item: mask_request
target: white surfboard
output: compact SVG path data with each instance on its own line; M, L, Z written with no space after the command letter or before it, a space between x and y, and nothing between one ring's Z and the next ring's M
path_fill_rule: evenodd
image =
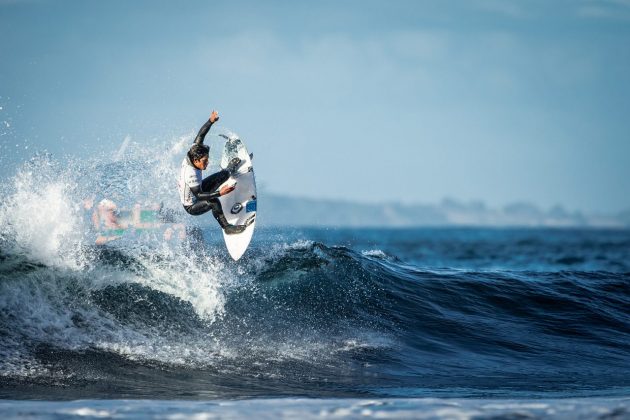
M225 243L230 256L236 261L242 257L248 247L254 232L257 206L257 196L254 172L251 158L243 142L235 135L227 136L221 135L225 140L220 166L225 169L230 161L236 156L244 162L236 174L230 177L222 186L236 184L235 190L228 194L219 198L227 221L233 225L248 225L244 232L229 235L223 232Z

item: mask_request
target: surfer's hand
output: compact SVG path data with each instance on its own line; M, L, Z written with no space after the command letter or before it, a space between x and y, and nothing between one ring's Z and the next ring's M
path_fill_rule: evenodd
M230 193L230 192L234 191L236 184L232 184L234 185L226 186L222 187L219 192L220 196L223 196Z
M213 123L214 123L219 120L219 116L217 111L215 110L213 110L210 117L210 122Z

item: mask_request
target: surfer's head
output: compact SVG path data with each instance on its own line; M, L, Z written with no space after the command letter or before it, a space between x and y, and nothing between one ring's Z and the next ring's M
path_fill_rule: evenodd
M209 147L205 145L201 144L194 144L188 152L188 156L192 164L198 169L205 170L208 165L209 157Z

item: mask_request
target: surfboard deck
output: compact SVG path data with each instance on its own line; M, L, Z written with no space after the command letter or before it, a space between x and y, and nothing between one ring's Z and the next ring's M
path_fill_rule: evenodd
M235 135L221 136L225 141L220 165L224 170L234 157L240 158L243 162L237 173L230 177L222 186L236 184L235 190L228 194L219 198L227 221L233 225L249 225L242 233L228 235L223 230L223 235L227 250L231 257L236 261L240 259L247 249L251 241L255 227L257 206L257 195L254 171L251 157L242 141Z

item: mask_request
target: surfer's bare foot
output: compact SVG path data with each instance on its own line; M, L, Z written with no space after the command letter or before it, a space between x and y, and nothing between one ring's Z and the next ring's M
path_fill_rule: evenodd
M223 229L226 234L230 235L235 234L242 233L248 227L245 225L228 225L223 228Z

